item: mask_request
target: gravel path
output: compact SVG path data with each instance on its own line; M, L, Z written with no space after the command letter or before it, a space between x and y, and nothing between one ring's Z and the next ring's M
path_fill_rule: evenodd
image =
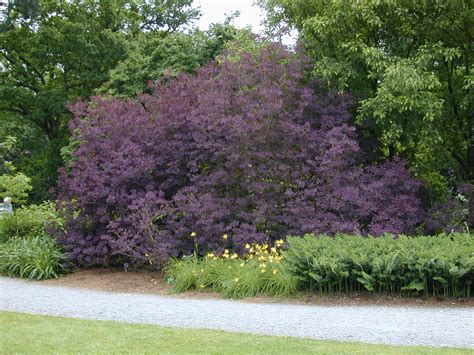
M427 308L371 306L316 306L273 304L252 304L235 301L215 300L192 300L150 295L103 292L43 285L16 279L0 277L0 310L14 311L79 318L154 324L176 327L217 329L229 331L291 336L401 345L420 345L474 348L474 308Z

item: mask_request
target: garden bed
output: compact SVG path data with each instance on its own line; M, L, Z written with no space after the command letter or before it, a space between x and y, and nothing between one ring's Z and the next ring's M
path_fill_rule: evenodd
M95 268L64 275L57 279L38 281L42 284L56 286L124 293L154 294L193 299L217 299L221 297L218 293L207 291L189 291L181 293L172 292L172 287L164 281L163 275L149 271L131 271L125 272L121 269L113 269ZM298 294L293 297L277 297L261 296L246 298L243 302L260 303L277 303L327 305L374 305L397 306L401 305L423 307L474 307L474 298L463 299L447 298L423 297L414 298L395 295L373 294L365 292L350 294L330 294L304 293Z

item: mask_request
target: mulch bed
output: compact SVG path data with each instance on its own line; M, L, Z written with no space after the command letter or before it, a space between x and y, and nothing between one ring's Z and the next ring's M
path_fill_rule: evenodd
M220 295L214 292L208 292L190 291L182 293L174 293L170 285L165 282L162 274L144 270L126 272L122 269L112 269L98 268L77 271L73 273L64 275L57 279L38 281L42 284L67 287L105 291L125 293L154 294L179 298L206 299L220 299ZM273 298L266 296L260 296L248 298L242 301L254 303L275 303L334 306L334 305L351 306L371 305L390 306L444 307L474 307L474 298L464 299L447 299L431 297L405 297L397 295L375 295L367 293L345 294L329 294L305 293L289 298Z

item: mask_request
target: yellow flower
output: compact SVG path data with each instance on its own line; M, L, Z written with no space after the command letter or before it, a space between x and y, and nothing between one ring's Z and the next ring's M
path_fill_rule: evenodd
M273 274L277 274L278 270L276 269L274 269L273 272Z
M147 253L143 254L147 257L149 257L149 254Z
M241 264L240 262L240 267L244 267L245 263L243 261Z
M228 254L229 252L228 248L227 250L226 248L224 251L224 254Z
M234 282L236 282L236 284L239 280L239 279L237 276L235 279L234 277Z
M194 232L191 232L190 236L192 237L196 237L197 235L197 233L193 231Z
M231 255L230 259L233 260L239 257L238 256L235 252L234 254Z
M276 253L277 251L275 247L272 247L271 250L272 253Z
M221 237L225 240L229 239L228 238L228 235L226 234L225 234Z
M265 273L266 271L265 267L264 269L263 267L261 270L261 273Z
M200 288L204 288L205 286L201 284L202 285L199 285Z

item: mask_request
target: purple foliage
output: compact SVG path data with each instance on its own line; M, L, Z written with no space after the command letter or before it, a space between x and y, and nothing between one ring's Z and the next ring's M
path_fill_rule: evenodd
M467 227L472 228L473 224L472 209L472 201L474 189L473 185L467 184L463 184L458 187L455 197L453 196L447 200L439 203L435 205L428 211L426 220L424 222L424 232L428 234L434 234L444 232L458 232L465 231Z
M158 83L152 95L144 95L137 101L97 98L89 105L77 103L71 130L82 144L75 154L76 159L70 172L63 172L60 181L60 201L72 211L67 222L68 234L61 237L72 258L82 265L103 264L124 260L138 264L144 262L160 263L169 257L192 253L195 241L202 252L227 248L241 251L246 243L274 240L290 234L347 232L364 234L407 233L420 221L421 207L416 195L419 185L409 174L404 164L398 160L365 168L361 166L361 155L354 128L348 124L350 100L347 96L333 94L317 95L315 87L303 83L304 58L287 52L279 46L268 46L256 57L244 54L240 61L211 65L201 69L195 76L181 74L177 79ZM193 231L197 233L195 239L189 237Z

